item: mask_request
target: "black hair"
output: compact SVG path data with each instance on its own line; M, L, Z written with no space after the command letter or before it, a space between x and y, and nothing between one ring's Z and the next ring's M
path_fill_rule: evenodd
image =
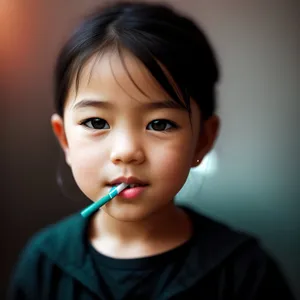
M219 71L215 55L211 46L203 31L190 19L180 14L173 9L166 5L141 2L117 2L103 8L99 8L87 17L67 42L58 57L55 74L55 109L59 115L63 117L64 105L70 86L75 79L77 88L81 70L85 64L93 55L101 53L106 50L117 50L122 59L122 50L128 50L143 63L163 89L168 93L172 100L177 102L190 113L190 98L194 99L199 107L203 118L207 119L215 113L216 105L215 86L219 79Z

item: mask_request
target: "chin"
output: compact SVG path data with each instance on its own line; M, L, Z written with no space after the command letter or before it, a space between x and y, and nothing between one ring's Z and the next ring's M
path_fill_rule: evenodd
M144 207L126 207L128 208L113 207L109 206L111 207L107 207L103 208L106 214L107 214L114 219L115 219L122 222L139 222L145 220L151 216L156 210L154 209L148 209Z

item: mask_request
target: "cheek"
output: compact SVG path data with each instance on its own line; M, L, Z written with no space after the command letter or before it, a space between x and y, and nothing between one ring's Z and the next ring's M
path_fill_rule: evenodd
M103 160L103 148L98 144L100 143L92 139L85 137L81 130L76 127L69 130L68 140L69 150L69 155L72 167L73 168L79 168L85 170L95 166L97 164L101 166L101 160Z
M71 155L72 163L71 162L71 167L74 178L78 185L84 192L89 189L94 185L98 185L99 183L100 165L101 164L96 162L94 157L90 155L87 155L80 150L81 151L73 151Z
M79 168L83 170L91 168L95 162L95 158L96 160L101 157L101 153L99 151L99 155L97 155L97 150L96 152L94 147L88 146L88 145L75 140L69 142L69 155L71 160L71 164L73 168Z
M181 142L176 142L162 148L157 153L153 153L153 163L155 168L156 168L155 172L158 178L164 179L170 182L175 186L182 185L185 181L189 173L193 156L193 147L191 138L186 136L182 139L177 140Z
M83 142L70 137L69 142L69 154L71 165L71 169L75 180L78 185L85 194L87 194L87 191L92 191L96 189L98 193L99 184L101 181L101 171L104 165L104 157L103 150L97 148L90 142ZM87 196L92 198L95 196L89 194Z

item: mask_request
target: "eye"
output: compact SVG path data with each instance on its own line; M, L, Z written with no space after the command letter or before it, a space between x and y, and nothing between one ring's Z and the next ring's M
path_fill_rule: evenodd
M178 128L178 126L174 123L170 121L163 119L159 119L157 120L151 121L147 127L148 130L150 126L151 127L152 127L152 130L159 131L166 131L173 128ZM149 129L151 130L151 128Z
M80 123L82 124L89 128L94 129L101 130L105 129L109 129L109 125L108 124L104 119L98 118L90 118Z

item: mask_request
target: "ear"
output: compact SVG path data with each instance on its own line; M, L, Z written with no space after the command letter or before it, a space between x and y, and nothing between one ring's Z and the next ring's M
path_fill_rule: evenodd
M62 117L57 114L53 114L51 118L51 123L53 131L61 147L65 154L66 163L69 165L71 165L70 161L69 152L68 142L66 136L64 125L64 121L63 121Z
M220 124L220 120L218 116L214 115L207 120L203 122L202 123L195 151L194 158L192 163L192 167L196 167L201 163L203 159L210 151L213 147L217 138L219 132Z

